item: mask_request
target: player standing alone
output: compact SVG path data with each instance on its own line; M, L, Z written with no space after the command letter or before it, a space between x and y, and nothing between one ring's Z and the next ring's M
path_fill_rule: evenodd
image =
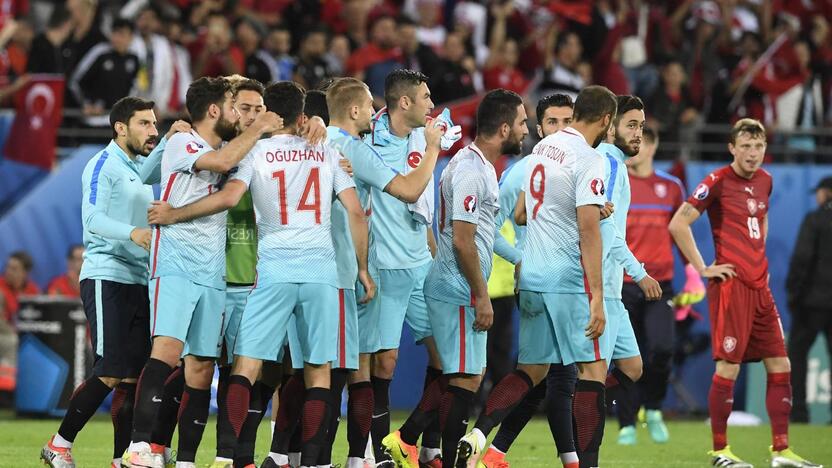
M803 459L788 447L788 425L791 408L790 364L786 352L780 319L768 282L768 263L765 251L772 176L761 168L766 148L766 130L758 120L740 119L731 130L728 148L734 159L732 163L709 174L676 213L670 223L669 229L682 253L704 278L709 278L708 295L712 333L712 350L716 368L709 394L709 408L714 449L710 453L712 466L752 467L733 454L727 442L727 421L732 409L734 384L740 370L740 363L762 360L767 370L766 407L772 426L771 467L815 467L819 466ZM706 265L695 242L690 226L707 209L709 214L716 253L715 263Z

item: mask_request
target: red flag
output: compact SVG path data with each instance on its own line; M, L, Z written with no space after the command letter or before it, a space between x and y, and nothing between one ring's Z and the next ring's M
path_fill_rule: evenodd
M16 115L4 149L4 155L9 159L51 170L55 160L57 131L62 119L63 99L65 83L63 75L31 75L29 82L15 94Z

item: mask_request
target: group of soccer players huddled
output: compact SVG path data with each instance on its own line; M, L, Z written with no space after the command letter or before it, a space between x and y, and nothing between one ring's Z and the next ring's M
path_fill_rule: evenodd
M376 113L367 84L353 78L338 78L323 91L306 91L291 81L267 85L239 76L197 79L187 88L186 105L191 121L178 121L159 139L153 102L129 96L118 101L109 114L114 139L88 162L81 180L85 259L81 273L81 292L95 353L94 374L75 390L61 425L42 450L41 459L54 468L73 468L72 441L112 391L113 467L193 467L208 418L215 365L219 367L216 467L255 467L255 437L268 403L274 399L271 450L259 467L329 467L339 422L342 394L347 385L347 468L375 466L422 467L508 467L510 447L544 396L556 448L546 466L598 467L608 399L618 401L619 415L634 413L642 402L634 396L645 366L622 294L626 270L629 294L645 304L663 304L668 313L650 320L672 325L668 278L654 279L629 249L625 236L631 195L627 167L641 149L646 115L638 96L616 96L602 86L587 86L574 101L564 94L544 97L536 107L538 145L497 179L493 163L503 155L519 155L529 130L523 98L500 88L483 96L476 113L476 139L455 153L440 177L436 207L433 174L440 151L451 149L463 133L448 111L436 115L425 75L406 69L390 72L384 85L386 107ZM709 459L714 466L749 467L727 446L726 427L740 362L762 359L768 372L766 402L772 425L771 466L817 467L791 451L788 440L791 388L782 330L768 285L765 243L771 176L760 168L766 148L766 130L756 120L742 119L733 128L728 146L734 162L708 175L685 202L680 187L672 205L653 204L657 249L669 250L673 240L696 273L708 279L716 370L709 398L713 444ZM486 366L487 332L494 318L487 288L494 253L516 265L520 329L517 368L494 386L472 430L467 427ZM429 355L421 400L400 428L391 432L389 397L404 323ZM716 243L716 263L705 264L689 227L707 209ZM658 442L669 440L660 412L662 393L647 412ZM507 219L516 228L517 243L508 242L498 231ZM665 388L668 373L657 361L652 384ZM635 436L623 418L620 439ZM501 426L490 446L486 438ZM170 447L178 426L178 447ZM151 185L160 184L158 201ZM661 199L671 192L655 189Z

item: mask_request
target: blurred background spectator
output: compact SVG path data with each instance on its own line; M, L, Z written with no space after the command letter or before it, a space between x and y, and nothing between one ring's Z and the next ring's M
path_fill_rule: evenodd
M83 257L85 250L83 245L77 244L70 247L67 254L66 263L66 273L53 279L49 284L47 288L47 294L78 298L80 299L80 282L79 278L81 269L83 262Z
M32 295L39 294L40 290L36 284L29 278L33 266L33 261L30 255L22 250L11 253L6 263L2 278L0 278L0 293L3 297L4 313L5 311L4 320L12 324L19 308L18 298L23 295Z

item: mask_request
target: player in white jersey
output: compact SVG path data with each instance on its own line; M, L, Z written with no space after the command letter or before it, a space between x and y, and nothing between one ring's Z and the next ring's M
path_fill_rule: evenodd
M495 218L499 210L499 190L493 164L502 154L519 154L524 137L528 134L527 119L522 100L516 93L500 89L488 93L479 105L477 112L477 136L474 142L458 152L444 170L440 181L439 230L437 257L427 277L425 287L429 318L445 378L437 379L425 388L421 401L401 429L386 436L382 443L397 465L415 468L419 467L416 443L419 436L438 415L441 406L445 415L442 431L442 458L447 467L456 459L457 443L467 429L467 419L486 364L487 331L491 326L493 314L486 281L491 272L496 225Z
M154 229L151 251L150 298L151 304L151 333L154 339L150 358L142 371L137 390L132 439L125 461L128 466L157 467L162 462L150 452L150 437L165 381L184 352L186 361L184 405L180 410L179 461L192 464L207 418L214 361L218 356L224 299L225 217L220 215ZM274 113L265 113L244 133L235 138L238 115L234 109L229 84L224 79L202 78L190 84L185 102L194 121L192 133L178 133L169 140L162 158L162 198L174 207L194 202L219 189L225 173L234 168L262 134L271 132L283 125ZM232 140L224 147L223 140Z
M597 466L597 454L603 433L604 409L604 385L608 366L602 353L608 349L603 341L605 321L601 267L600 207L605 206L603 158L593 149L605 136L616 114L616 97L604 87L590 86L581 91L574 105L573 125L545 138L536 145L528 162L522 193L515 211L515 218L519 225L527 222L527 236L523 252L519 286L521 315L518 368L495 387L474 429L460 441L457 466L462 466L484 448L487 435L522 399L528 391L545 377L550 363L578 363L578 380L573 404L578 450L587 457L580 460L580 466Z

